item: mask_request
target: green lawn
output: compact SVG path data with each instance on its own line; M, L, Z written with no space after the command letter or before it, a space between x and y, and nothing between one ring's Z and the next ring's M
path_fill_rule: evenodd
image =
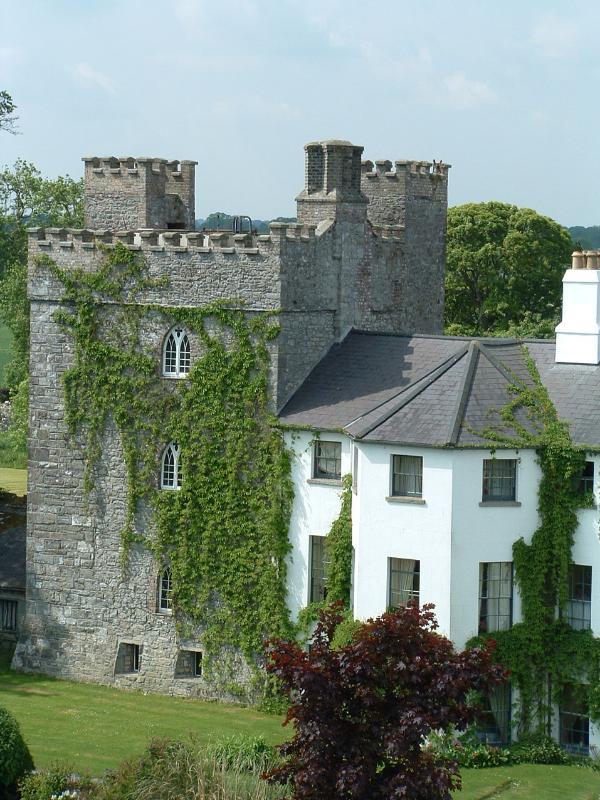
M518 765L513 766L476 770L463 770L463 790L454 794L455 800L491 800L497 798L501 800L600 800L600 773L582 767L545 765Z
M6 667L0 671L0 704L15 715L32 753L36 766L43 767L58 759L78 770L101 774L105 769L115 767L125 758L141 752L152 737L182 738L191 732L201 740L214 736L241 733L264 736L271 743L279 743L287 736L281 718L262 714L254 710L237 706L113 689L91 684L83 684L9 672Z
M271 743L281 742L288 734L281 724L281 718L265 715L251 709L230 705L139 693L10 672L5 662L0 667L0 704L15 714L38 767L45 767L55 760L68 764L78 771L100 774L106 769L116 767L122 759L141 753L150 738L159 736L181 738L192 732L201 742L213 736L241 733L264 736ZM581 767L519 765L499 768L463 771L464 790L454 794L460 800L600 800L600 774Z
M0 468L0 489L6 490L19 496L26 494L27 490L27 471L24 469Z

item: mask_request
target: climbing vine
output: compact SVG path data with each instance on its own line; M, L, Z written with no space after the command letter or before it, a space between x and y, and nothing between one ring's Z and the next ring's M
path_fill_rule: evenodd
M325 583L327 591L326 601L311 603L300 611L298 619L298 626L301 633L306 634L312 633L312 626L318 620L320 611L334 602L341 601L347 621L352 619L350 612L350 604L352 569L352 475L345 475L342 480L341 506L338 516L333 522L324 542L325 554Z
M154 553L159 564L171 567L174 609L183 632L190 625L201 625L204 645L212 653L225 646L239 647L250 660L260 651L263 637L288 633L290 626L285 600L289 518L293 496L289 455L268 403L269 342L279 333L277 323L269 314L250 315L222 301L199 308L175 308L139 303L140 293L166 285L148 278L142 257L120 244L108 250L98 271L62 270L46 256L38 259L64 287L61 308L54 317L72 337L74 362L64 375L66 418L70 432L82 443L85 455L85 489L88 496L103 468L101 456L109 427L114 426L118 431L127 481L127 504L122 535L124 569L130 547L139 541ZM145 346L146 334L153 326L165 331L178 323L198 338L200 353L185 380L160 381L156 353ZM180 491L159 490L158 474L163 447L175 440L180 447L183 481ZM153 526L148 527L147 509L153 510Z
M550 732L552 702L560 703L566 684L579 684L581 693L586 693L592 719L600 719L600 639L594 638L590 630L574 630L562 617L568 598L568 578L575 532L578 524L577 511L582 505L582 497L576 492L576 483L585 463L585 452L573 446L567 423L559 419L530 354L523 348L531 381L521 380L514 376L510 401L500 411L501 425L490 426L479 434L493 445L535 449L541 470L538 497L539 525L528 545L522 537L513 544L514 571L522 602L522 621L509 630L490 633L476 639L489 638L497 641L497 660L510 670L512 681L519 690L519 727L521 731ZM589 505L589 498L583 498L583 505ZM585 689L582 680L588 680Z

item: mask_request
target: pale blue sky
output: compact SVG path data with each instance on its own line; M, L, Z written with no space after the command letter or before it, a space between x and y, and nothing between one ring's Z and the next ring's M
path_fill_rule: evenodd
M453 165L450 176L450 204L493 199L529 206L566 224L600 224L600 113L597 99L600 80L600 5L592 0L550 3L546 0L411 0L381 1L329 0L0 0L0 88L8 88L19 107L21 136L0 136L0 165L22 157L36 163L46 175L82 173L82 155L128 155L197 159L197 214L219 209L264 218L295 213L294 198L303 185L303 144L314 139L343 138L365 146L365 157L376 159L443 159Z

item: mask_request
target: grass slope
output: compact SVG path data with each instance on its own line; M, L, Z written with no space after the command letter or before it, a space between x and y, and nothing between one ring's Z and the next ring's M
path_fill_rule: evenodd
M116 767L123 759L140 753L152 737L184 738L191 732L202 742L213 736L241 733L264 736L271 743L281 742L289 733L281 724L281 718L265 715L250 709L235 706L113 689L91 684L81 684L34 675L24 675L11 672L5 659L0 665L0 703L16 716L38 767L46 767L56 760L78 771L100 775L107 769ZM520 765L508 767L463 771L463 790L454 794L458 800L600 800L600 775L582 767Z
M22 497L27 491L27 471L23 469L4 468L0 468L0 488L15 494Z
M238 734L262 735L271 743L279 743L287 736L281 718L262 714L254 710L235 706L113 689L91 684L81 684L34 675L26 675L10 672L5 661L0 672L0 704L14 714L32 753L36 766L44 767L55 761L65 762L77 770L100 774L108 768L114 768L125 758L140 753L152 737L182 738L192 733L201 741L213 736Z
M600 800L600 774L589 769L580 767L552 765L518 765L513 766L476 770L463 770L463 790L454 793L455 800L529 800Z

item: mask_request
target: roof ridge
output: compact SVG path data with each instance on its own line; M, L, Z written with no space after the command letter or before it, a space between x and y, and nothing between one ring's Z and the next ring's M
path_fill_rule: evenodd
M410 384L395 395L378 404L344 427L349 434L351 427L378 409L396 399L400 398L390 409L377 417L374 422L356 434L355 438L360 439L378 427L424 391L446 372L462 359L467 354L469 346L465 345L416 381Z
M467 357L468 361L466 370L458 392L458 400L449 435L448 444L452 445L456 445L459 437L465 411L472 387L474 377L482 348L479 341L471 341L469 345Z
M518 376L510 373L506 367L498 360L496 356L489 352L487 352L487 346L483 344L480 344L480 351L490 363L510 384L514 385L516 378L518 381ZM517 343L520 350L521 348L520 343Z

